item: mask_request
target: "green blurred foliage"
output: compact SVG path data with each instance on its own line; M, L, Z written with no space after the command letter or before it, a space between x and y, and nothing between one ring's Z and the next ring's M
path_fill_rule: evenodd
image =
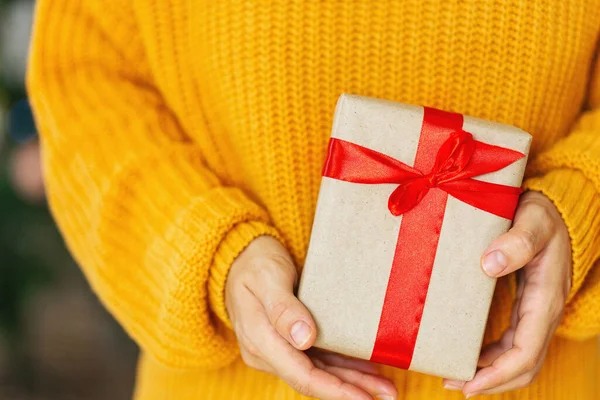
M23 82L7 82L2 73L2 62L0 58L0 332L8 342L10 349L19 349L18 343L23 334L23 315L28 302L39 288L51 282L57 265L64 264L68 256L46 206L28 204L21 200L10 185L9 170L11 153L19 145L11 140L7 127L12 106L25 98L26 94ZM0 0L0 19L9 3L20 0Z
M11 392L14 399L127 399L131 397L137 351L135 346L97 302L69 254L49 212L47 205L33 199L25 200L18 195L11 183L13 160L16 150L35 150L35 128L27 101L21 70L27 39L27 28L30 22L32 0L0 0L0 398L4 399ZM26 168L37 168L35 157L24 157ZM7 54L10 63L3 63L2 54ZM81 313L85 313L83 324Z
M29 205L19 199L4 176L0 183L0 330L13 345L22 335L23 324L22 317L28 301L39 287L52 282L53 268L60 263L64 263L65 250L53 224L46 207Z

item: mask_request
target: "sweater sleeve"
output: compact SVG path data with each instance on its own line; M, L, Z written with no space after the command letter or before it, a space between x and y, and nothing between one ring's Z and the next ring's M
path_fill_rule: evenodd
M82 0L40 0L37 7L28 78L28 88L40 132L46 185L49 204L67 244L99 298L141 347L158 361L173 368L218 368L232 361L239 351L231 331L225 328L227 317L223 299L224 284L230 264L251 240L263 234L277 235L265 211L239 189L226 186L204 165L202 150L187 137L176 117L155 87L129 1L115 1L109 6L100 1Z
M573 267L571 292L568 297L564 317L557 333L563 336L575 339L583 339L600 334L600 274L598 262L600 258L600 63L591 79L589 95L589 109L581 115L569 135L557 143L549 150L533 160L531 167L534 175L525 181L525 189L540 191L552 200L561 214L567 226L571 238Z

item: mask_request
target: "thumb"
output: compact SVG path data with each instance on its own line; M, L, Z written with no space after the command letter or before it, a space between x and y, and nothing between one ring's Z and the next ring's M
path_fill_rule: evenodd
M278 249L273 249L269 252L271 256L263 260L260 274L255 274L254 282L250 283L249 287L263 306L271 323L280 335L288 341L291 345L300 350L306 350L314 344L316 337L316 325L309 311L297 298L294 294L294 290L298 277L296 269L286 250L282 246Z
M484 272L491 277L500 277L516 271L527 264L544 248L552 233L553 220L546 207L534 201L524 200L520 205L515 216L513 227L506 233L495 239L484 253L481 262Z
M313 346L316 338L316 326L309 312L306 308L291 292L285 291L269 292L265 300L264 305L271 323L282 337L284 337L291 345L300 350L305 350Z

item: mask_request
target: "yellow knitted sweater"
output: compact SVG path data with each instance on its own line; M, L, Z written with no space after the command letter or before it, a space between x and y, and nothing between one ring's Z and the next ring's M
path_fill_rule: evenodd
M142 349L136 399L231 399L242 400L299 399L293 391L275 377L248 369L239 359L236 342L227 325L223 288L231 262L253 238L267 233L281 238L301 268L305 257L334 107L339 94L346 92L435 107L518 126L534 135L526 188L542 191L556 203L568 226L573 246L573 287L562 322L537 381L527 389L492 397L496 399L599 399L600 355L596 335L600 334L600 126L600 67L593 67L600 30L600 0L377 0L334 1L330 0L38 0L28 85L40 130L49 203L65 239L98 296ZM459 399L462 395L442 389L441 379L387 368L403 399ZM497 339L509 322L514 283L511 278L499 281L485 340Z

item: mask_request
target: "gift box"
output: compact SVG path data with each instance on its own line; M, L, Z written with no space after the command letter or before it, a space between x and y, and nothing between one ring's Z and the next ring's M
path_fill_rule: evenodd
M310 243L297 295L311 312L318 329L316 347L392 366L459 380L470 380L474 376L495 284L481 269L480 261L484 251L494 239L509 229L519 197L531 136L516 127L429 108L345 94L338 101L318 199Z

